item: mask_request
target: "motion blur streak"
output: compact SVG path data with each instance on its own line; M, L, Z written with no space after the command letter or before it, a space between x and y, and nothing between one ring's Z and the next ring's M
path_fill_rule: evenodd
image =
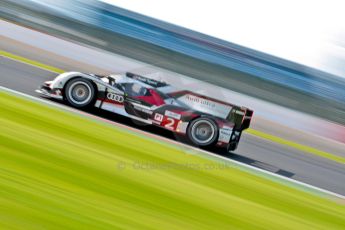
M245 132L277 143L286 145L293 148L306 152L338 162L344 164L345 162L345 158L340 156L335 155L330 153L318 150L314 148L289 141L257 130L251 129L249 129L245 131ZM32 60L0 50L0 56L2 56L15 60L40 68L50 71L50 72L61 73L65 72L65 71L45 64Z
M65 72L65 71L58 68L54 67L38 62L21 56L15 55L11 53L1 50L0 51L0 56L2 56L11 59L31 65L48 71L56 73L61 73Z
M106 124L8 94L1 90L0 95L1 118L0 135L1 140L0 183L1 204L0 215L3 219L0 223L1 228L37 229L41 227L56 229L80 229L87 228L112 229L116 228L135 229L224 229L232 228L247 229L259 229L263 226L268 229L343 229L345 221L345 205L323 198L267 178L251 174L232 165L201 158L195 155L187 155L182 151Z
M340 156L334 155L330 153L318 150L317 149L306 146L283 139L266 133L257 130L251 129L247 129L246 132L259 137L264 138L277 143L289 146L290 147L303 151L311 153L316 155L322 157L344 164L345 162L345 158Z
M48 34L73 41L79 44L84 44L114 53L119 54L181 74L188 76L244 94L258 98L321 117L340 123L345 125L345 96L344 92L345 79L321 71L228 42L133 12L94 0L75 1L63 0L24 0L20 1L10 0L1 0L0 17L7 20L44 32ZM236 23L242 20L233 20L232 23ZM303 18L306 12L302 11ZM288 20L293 19L289 15ZM294 36L296 40L300 36ZM282 29L287 29L284 25ZM303 101L308 103L299 103Z

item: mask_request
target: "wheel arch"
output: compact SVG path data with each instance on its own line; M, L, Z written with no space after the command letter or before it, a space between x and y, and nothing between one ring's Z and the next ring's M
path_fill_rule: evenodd
M189 120L188 119L188 123L187 130L188 128L193 121L200 118L204 118L211 119L216 125L218 130L220 128L217 121L212 116L205 114L198 114L198 115L194 117Z
M65 88L68 84L70 82L73 80L78 79L78 78L83 79L88 81L93 85L95 92L95 96L97 97L99 90L97 85L92 79L86 78L85 77L76 75L77 76L73 76L68 79L69 80L64 81L64 83L62 87L63 91L63 100L66 100L66 92Z
M186 136L190 139L189 135L189 130L191 125L195 120L203 118L211 120L215 125L216 127L215 138L213 142L206 146L211 146L216 144L218 140L219 136L219 130L220 128L218 122L212 116L205 114L199 114L198 116L194 117L190 120L189 119L186 131Z

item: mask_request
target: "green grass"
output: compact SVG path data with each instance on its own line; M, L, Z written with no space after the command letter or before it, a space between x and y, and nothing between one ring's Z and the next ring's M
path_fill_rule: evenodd
M177 147L148 138L92 119L0 92L0 228L5 229L173 229L317 229L345 229L345 205L337 201L327 199L240 169L231 165L226 166L218 162L185 152Z

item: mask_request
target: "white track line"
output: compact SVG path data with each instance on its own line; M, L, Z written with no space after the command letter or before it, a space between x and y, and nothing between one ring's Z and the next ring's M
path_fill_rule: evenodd
M345 196L340 194L335 193L309 184L276 174L272 172L259 168L221 156L214 153L210 152L191 146L160 136L144 131L134 128L112 121L78 110L70 107L40 98L36 97L1 86L0 85L0 90L6 91L36 101L66 110L71 112L75 112L81 115L90 117L95 118L102 121L113 124L119 127L131 130L136 132L158 138L177 145L206 154L215 158L230 162L249 169L281 179L316 191L319 192L345 200Z

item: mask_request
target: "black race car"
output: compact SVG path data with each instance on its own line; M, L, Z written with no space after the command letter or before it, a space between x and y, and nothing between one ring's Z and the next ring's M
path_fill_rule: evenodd
M200 147L211 146L217 146L227 148L228 152L236 149L240 139L242 131L248 128L253 114L252 110L208 97L186 90L177 90L166 83L135 74L131 73L103 76L92 74L88 74L77 72L67 72L59 75L52 81L47 81L36 91L42 95L53 98L66 101L72 106L78 108L94 107L132 118L143 123L154 125L167 129L180 135L185 135L191 142Z

